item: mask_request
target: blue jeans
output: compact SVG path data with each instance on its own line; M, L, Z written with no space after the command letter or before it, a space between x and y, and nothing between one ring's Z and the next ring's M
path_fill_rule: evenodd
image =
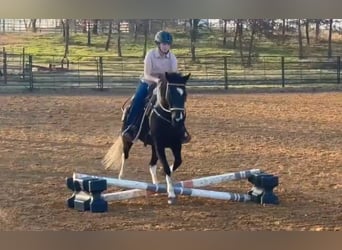
M130 111L128 115L126 123L126 127L127 127L134 124L138 126L140 125L136 124L135 123L139 122L137 120L141 115L144 109L145 101L146 96L147 97L148 93L148 89L149 85L146 83L142 81L141 80L137 88L132 102L131 105Z

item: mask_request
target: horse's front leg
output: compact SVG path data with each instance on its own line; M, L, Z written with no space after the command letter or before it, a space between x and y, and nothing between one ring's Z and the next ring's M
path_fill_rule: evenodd
M172 172L176 171L176 170L182 163L182 158L181 154L182 144L180 144L182 143L178 144L172 147L171 149L173 153L174 157L174 163L171 170Z
M165 148L164 146L156 145L156 147L157 155L163 167L164 171L164 172L166 175L167 190L168 196L168 204L175 204L176 200L176 196L175 194L171 176L172 171L171 170L167 160L165 152Z
M153 184L158 184L159 182L157 176L157 163L158 159L155 147L156 146L152 145L151 148L152 153L150 163L150 172L152 179Z

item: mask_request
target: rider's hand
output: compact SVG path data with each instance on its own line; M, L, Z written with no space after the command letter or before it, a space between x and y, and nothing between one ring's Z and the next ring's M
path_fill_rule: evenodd
M160 74L159 77L158 84L165 83L167 82L167 80L164 74Z

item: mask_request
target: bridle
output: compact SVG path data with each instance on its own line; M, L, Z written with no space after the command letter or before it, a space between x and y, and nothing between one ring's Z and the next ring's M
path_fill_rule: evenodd
M174 111L183 111L185 114L185 108L175 107L170 107L168 108L164 107L164 106L161 100L162 100L161 93L161 85L157 86L157 99L156 103L153 108L151 114L154 113L160 118L165 121L171 124L171 119L167 118L160 113L157 109L159 106L160 108L160 109L168 114L169 114ZM184 84L178 83L171 83L167 82L166 84L165 99L167 100L166 96L167 97L169 90L169 86L182 87L184 87Z

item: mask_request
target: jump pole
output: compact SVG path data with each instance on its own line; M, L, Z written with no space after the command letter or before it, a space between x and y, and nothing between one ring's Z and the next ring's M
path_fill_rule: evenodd
M178 187L193 188L208 186L225 182L246 179L251 175L261 173L260 169L250 169L252 170L241 171L205 177L189 180L178 182L174 184L174 187ZM109 193L101 194L103 198L108 201L121 200L136 198L144 196L148 196L149 192L145 189L139 189L136 188L128 190L113 193ZM78 173L74 173L74 178L94 177L95 178L105 179L108 185L112 185L110 178L106 177L94 176Z
M230 200L244 202L251 200L250 196L246 194L239 194L227 192L221 192L208 190L204 190L184 187L178 186L174 186L174 190L175 194L180 195L186 195L196 197L209 198L223 200ZM159 185L148 183L129 180L122 180L114 178L86 175L84 174L74 173L73 176L74 179L88 177L93 178L104 179L107 181L107 185L112 185L124 188L143 190L159 193L166 193L167 189L166 185L162 184L157 184ZM107 199L114 200L113 196L109 195ZM217 183L218 179L213 178L213 183Z

